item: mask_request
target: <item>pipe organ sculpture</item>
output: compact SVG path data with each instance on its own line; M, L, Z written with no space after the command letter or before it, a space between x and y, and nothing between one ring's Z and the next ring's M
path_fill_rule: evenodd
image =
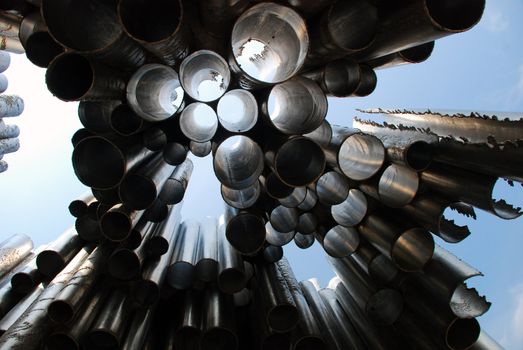
M482 329L476 318L487 312L491 304L476 290L467 286L467 280L482 273L434 243L434 235L455 244L469 236L469 229L444 216L445 208L472 220L478 208L504 219L516 219L523 211L492 195L496 181L523 182L522 143L523 119L512 116L400 110L364 110L351 126L331 125L327 120L327 96L354 97L371 95L378 81L374 70L423 61L429 57L437 39L469 30L481 19L486 0L295 0L267 1L181 0L14 0L2 2L1 22L19 35L7 36L2 28L3 50L22 52L37 66L46 67L46 86L59 100L79 101L78 116L84 127L72 136L72 165L79 180L93 190L70 203L69 211L76 219L76 225L45 246L34 249L29 236L13 235L0 244L0 349L262 349L281 350L410 349L501 349ZM211 155L224 202L223 216L196 221L183 220L179 211L194 168L188 154L200 157ZM337 276L325 289L314 280L297 281L281 247L290 243L306 249L316 241L322 245ZM9 116L4 101L0 96L0 117ZM384 116L382 124L368 118L378 114Z

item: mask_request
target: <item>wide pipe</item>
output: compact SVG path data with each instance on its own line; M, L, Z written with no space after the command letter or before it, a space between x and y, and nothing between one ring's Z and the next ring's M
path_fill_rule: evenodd
M323 246L325 251L331 256L335 258L342 258L347 256L353 253L358 249L360 242L360 237L359 233L355 228L349 227L344 227L339 225L334 227L328 231L323 239Z
M186 137L192 141L203 143L211 140L216 133L218 126L218 118L213 108L206 104L201 102L194 102L187 106L182 112L179 119L181 130Z
M48 31L39 31L30 35L27 39L25 46L25 53L30 62L42 68L47 68L53 59L64 52L64 48L54 40Z
M324 120L320 126L311 132L303 135L304 136L310 139L311 139L317 143L322 147L325 147L329 145L331 141L332 135L332 128L330 124L327 120Z
M33 243L30 237L23 234L16 234L7 238L7 239L0 243L0 279L7 274L21 262L26 256L30 254L33 247Z
M257 212L245 210L239 210L226 205L225 204L226 236L229 243L242 254L247 255L255 255L262 247L265 240L265 221L263 216Z
M52 277L62 270L84 245L83 240L78 235L74 228L69 228L50 244L48 247L38 254L36 262L39 272L48 277Z
M167 163L172 165L177 166L183 163L187 158L188 153L189 149L181 143L177 142L169 142L163 147L162 154L164 159ZM209 151L205 155L209 154L211 150L211 146L209 141Z
M282 83L276 85L271 89L267 98L262 105L262 109L267 119L272 126L284 134L293 135L299 135L309 133L321 126L326 116L328 107L327 99L325 95L318 85L314 81L301 77L295 77Z
M118 16L127 34L135 40L147 50L156 56L165 64L170 66L174 65L188 55L190 51L191 34L189 30L187 15L181 0L172 1L162 0L147 1L121 0L118 4Z
M236 133L241 133L246 132L253 128L258 119L258 104L256 98L248 91L240 89L234 89L224 94L218 102L217 109L217 114L220 124L228 131Z
M70 213L73 217L78 218L87 215L87 212L88 204L95 199L91 192L88 191L78 198L74 200L69 204L68 209Z
M251 7L238 18L232 30L231 41L232 52L229 62L232 71L239 76L239 83L243 88L250 89L285 81L297 73L301 68L307 55L309 46L309 39L306 24L300 15L290 8L273 3L264 2Z
M37 299L42 292L44 288L43 284L38 284L32 291L28 291L26 295L6 314L1 317L0 321L0 337L24 314Z
M317 181L314 186L319 201L323 204L332 206L340 204L344 202L349 194L349 182L347 178L343 175L335 171L328 171L323 174Z
M158 122L169 118L182 110L184 95L184 91L180 84L179 76L177 72L168 66L159 64L147 64L142 66L131 76L126 89L127 100L131 108L140 116L145 120L152 122Z
M198 3L200 18L204 28L215 36L220 37L226 37L232 27L234 21L249 5L249 0L238 0L234 1L224 0L199 0Z
M295 230L298 224L299 216L299 211L295 208L290 208L280 205L273 209L273 210L270 214L270 222L273 228L281 232L287 232Z
M314 243L315 239L314 235L305 235L299 232L297 232L294 237L294 241L297 247L301 249L307 249L311 247Z
M114 108L114 109L110 114L109 120L109 125L113 131L120 135L125 136L129 136L137 133L143 129L145 124L143 118L136 114L128 104L120 104Z
M73 52L65 52L52 60L46 72L45 80L48 88L51 93L58 98L64 101L97 100L120 99L125 95L125 74Z
M359 64L352 60L341 59L326 63L323 67L322 67L302 73L302 76L314 80L320 87L326 95L337 97L347 97L355 94L362 81L364 74Z

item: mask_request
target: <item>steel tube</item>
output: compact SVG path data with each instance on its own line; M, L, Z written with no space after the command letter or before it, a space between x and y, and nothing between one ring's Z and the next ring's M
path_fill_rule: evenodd
M313 210L313 208L317 206L318 202L318 197L315 192L315 191L309 188L307 188L306 195L305 199L299 204L297 208L303 211L309 211Z
M255 255L263 246L265 239L265 221L263 216L256 212L245 211L236 209L225 204L226 238L230 244L243 255Z
M303 234L312 234L316 231L318 224L318 219L314 213L309 212L305 212L305 213L300 214L298 218L298 222L296 228L297 231L302 233Z
M293 187L295 188L289 187L292 189L289 195L285 197L281 198L278 198L278 200L282 206L289 208L298 208L298 206L304 202L307 196L308 191L306 187Z
M232 296L226 295L222 293L216 288L210 288L206 295L205 304L206 316L204 324L204 332L201 341L201 350L224 349L229 349L234 350L238 348L238 341L236 333L236 327L234 323L234 308Z
M115 242L121 242L126 240L129 236L133 227L136 225L143 214L143 211L136 211L123 204L117 204L100 218L100 226L103 236L109 240Z
M299 232L296 232L294 239L296 246L301 249L305 249L309 248L314 244L315 238L313 235L305 235Z
M266 263L275 263L281 259L282 259L283 255L283 250L281 246L266 245L263 249L262 253L263 259Z
M245 274L244 265L240 254L229 242L226 237L226 225L225 216L220 216L218 223L218 261L219 263L218 272L219 270L217 283L220 290L224 293L229 294L233 294L242 290L248 282Z
M159 58L164 64L172 66L188 55L190 51L191 36L188 28L186 12L180 0L174 1L158 0L145 2L147 1L121 0L118 5L118 16L127 34L139 43L147 50Z
M419 45L384 56L376 58L365 63L370 66L374 69L382 69L391 68L407 64L416 64L421 63L427 60L431 56L436 42L432 41L424 44Z
M209 141L213 138L218 127L218 119L216 113L213 108L204 103L198 102L194 102L187 106L182 112L179 120L181 129L184 135L192 141L201 143Z
M485 332L483 331L482 330L477 340L474 344L470 349L473 350L501 350L504 348L499 344L490 336Z
M207 218L201 223L200 230L201 230L199 246L202 254L196 265L196 274L199 280L206 282L212 282L216 281L218 274L219 261L218 260L218 250L217 221L215 218Z
M170 242L172 235L176 235L177 229L181 220L181 214L182 205L180 204L175 206L170 206L166 218L161 223L155 224L153 228L146 224L145 227L149 227L149 229L144 230L144 235L142 241L145 245L145 249L150 257L159 257L169 252L170 246Z
M0 243L0 279L6 275L21 262L24 258L30 254L33 247L33 243L30 237L23 234L16 234L7 238L7 239Z
M187 158L188 152L188 148L180 143L176 142L169 142L163 147L162 154L165 162L172 165L177 166L183 163ZM209 141L209 148L208 146L209 151L206 155L210 152L211 146Z
M235 89L225 93L220 99L217 106L217 114L220 124L228 131L238 133L246 132L253 128L258 119L258 104L254 96L248 91L240 89Z
M323 239L323 246L325 251L331 256L335 258L342 258L347 256L355 252L358 248L360 240L360 237L358 232L355 228L345 227L338 225L328 231Z
M89 203L94 200L94 197L91 192L88 191L81 196L77 199L74 200L69 204L68 209L70 213L73 217L78 218L87 215L87 208Z
M16 95L0 95L0 118L11 117L16 117L22 114L24 110L24 102L22 98Z
M287 244L292 241L295 235L295 231L283 232L276 231L269 220L265 225L266 235L265 240L270 244L274 246L283 246Z
M365 272L368 275L379 285L391 285L398 278L400 273L396 265L367 242L362 241L355 252L350 256Z
M15 292L22 295L25 295L31 292L44 278L44 277L38 270L36 262L36 259L39 253L46 247L41 246L31 254L26 257L23 262L19 264L16 268L11 271L12 275L10 280L12 289ZM29 257L31 258L25 263Z
M326 95L338 97L347 97L355 94L361 83L364 74L360 65L353 60L339 59L325 64L323 67L308 71L301 75L313 80L318 84Z
M201 298L197 297L196 293L192 290L188 290L183 297L183 301L179 311L179 321L175 322L175 326L173 338L173 342L181 349L193 349L198 348L200 341L202 330L202 318L204 314L202 312Z
M153 319L154 313L150 308L145 310L137 310L134 315L121 348L123 350L127 350L142 349L145 343L148 334L150 330Z
M324 93L314 81L301 77L295 77L282 83L275 85L270 91L269 95L262 105L262 109L267 119L273 127L285 134L294 135L299 135L309 133L321 126L326 116L328 107L328 103Z
M137 114L147 121L154 122L165 120L179 112L183 106L184 92L180 84L178 73L168 66L157 64L148 64L139 68L131 77L127 86L127 99L130 106Z
M298 224L299 216L299 211L294 208L290 208L280 205L275 208L270 214L270 222L273 228L281 232L287 232L295 230Z
M434 241L432 235L427 231L421 228L409 226L401 227L395 222L378 214L370 214L358 228L360 234L383 254L390 258L399 268L405 271L420 271L432 257L434 249Z
M44 287L42 284L38 284L38 286L34 286L37 288L32 288L32 291L28 291L24 298L19 301L7 314L3 315L0 321L0 337L21 317L30 307L37 299L44 289Z
M112 130L114 130L118 134L124 136L129 136L137 133L143 129L144 125L144 120L140 116L136 114L128 104L121 104L114 108L114 109L110 115L109 120L109 124Z
M183 198L191 177L194 167L193 163L190 159L186 159L182 164L177 166L170 176L167 179L164 183L162 189L159 194L158 198L162 201L167 204L176 204L182 201Z
M283 199L292 195L295 190L293 187L289 186L281 181L275 173L272 172L265 177L265 189L268 195L273 198L278 200ZM300 202L303 200L301 198ZM304 192L299 192L302 193Z
M249 0L237 0L233 1L223 0L214 0L210 1L206 0L199 0L198 3L199 13L201 17L201 21L206 30L218 37L226 37L232 27L234 21L249 5Z
M168 136L167 135L162 128L157 127L153 126L145 130L142 134L142 142L144 147L154 152L162 151L167 144L168 140Z
M371 204L363 192L357 189L350 189L345 200L339 204L331 206L331 213L334 220L340 225L347 227L351 227L356 226L362 222L369 211Z
M36 263L38 267L39 272L48 277L53 277L68 264L69 261L76 255L79 250L83 247L84 243L74 228L69 228L45 249L39 253L36 259Z
M183 290L189 289L192 286L195 279L195 267L201 254L199 247L200 224L195 221L186 221L182 223L176 241L175 246L168 272L167 280L170 286L176 289Z
M214 155L213 164L214 171L219 181L224 185L232 189L242 189L250 186L257 181L262 172L264 167L263 154L258 144L246 136L239 135L230 137L219 145Z
M195 142L191 140L189 144L189 148L191 152L194 156L202 158L205 157L211 153L212 149L212 145L211 141L203 142L204 143L196 142Z
M118 71L91 60L79 54L71 52L65 52L51 61L46 72L46 83L49 90L56 97L64 101L119 99L124 96L125 88L125 75Z
M293 10L287 7L272 3L260 3L250 8L239 17L234 25L231 38L232 54L229 60L229 64L233 72L239 75L240 85L245 88L250 89L263 85L280 83L291 77L299 71L305 60L309 45L309 38L304 20ZM277 62L284 62L284 64L276 63Z
M262 188L261 189L260 181L256 181L254 184L246 188L238 190L231 189L221 184L221 194L224 201L229 205L235 208L240 209L246 209L253 206L257 202L260 197Z
M329 171L324 173L317 181L314 186L318 199L322 204L334 206L343 203L346 199L349 194L349 182L347 178L343 175L337 172L333 171Z
M64 48L54 40L48 31L38 31L29 36L25 44L25 53L30 62L41 68L47 68L49 65L56 57L64 52Z

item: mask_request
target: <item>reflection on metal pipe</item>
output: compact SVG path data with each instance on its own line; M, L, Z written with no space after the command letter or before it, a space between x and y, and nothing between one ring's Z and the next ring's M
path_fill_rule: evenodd
M301 249L307 249L311 247L314 244L315 238L313 235L305 235L299 232L297 232L294 237L294 241L297 247Z
M347 227L351 227L356 226L361 223L369 211L369 202L364 193L356 189L350 189L345 200L339 204L331 206L331 213L334 220L340 225Z
M258 104L254 96L248 91L239 89L235 89L224 94L220 99L217 106L217 114L220 124L227 130L231 132L241 133L246 132L253 128L258 119Z
M339 225L328 231L323 239L323 246L326 252L331 256L337 258L342 258L347 256L353 253L358 249L360 238L358 231L355 228L339 226Z
M274 246L283 246L292 241L295 235L295 231L292 230L288 232L279 232L272 226L270 221L268 221L265 226L266 232L266 236L265 238L268 243Z
M186 221L181 224L181 227L177 237L168 273L168 281L169 285L176 289L183 290L189 289L192 285L195 279L195 267L200 258L201 252L198 245L199 244L200 224L195 221Z
M33 243L31 239L27 236L23 234L16 234L7 238L7 239L0 243L0 278L4 277L7 274L21 262L26 256L30 254L33 247Z
M158 197L161 201L167 204L176 204L181 202L184 196L192 174L194 167L193 163L190 159L186 159L182 164L178 165L169 177L164 183L161 191Z
M211 141L203 142L204 143L195 142L191 140L189 146L189 148L191 152L194 156L202 158L205 157L211 153L212 149L212 145Z
M74 228L69 228L37 256L36 262L39 272L48 277L53 277L67 265L70 260L74 257L84 244Z
M225 236L226 226L225 217L221 216L218 221L218 253L219 263L218 286L221 291L228 294L233 294L240 291L245 287L247 280L242 259L238 251L234 249Z
M431 56L436 42L432 41L426 43L393 53L366 62L366 64L370 66L375 69L383 69L396 67L401 65L410 64L414 64L421 63L427 60Z
M218 127L218 119L216 113L213 108L202 102L194 102L186 107L182 112L179 120L181 129L184 135L192 141L203 143L211 140L214 136Z
M235 333L236 327L234 323L233 312L234 308L232 296L223 294L216 288L210 288L205 296L206 304L205 302L206 317L204 321L204 332L201 341L201 350L207 350L219 348L235 350L238 346L238 340Z
M199 248L202 253L200 258L196 266L196 274L201 281L208 282L212 282L216 281L218 274L219 261L218 260L218 244L217 227L218 221L214 218L206 218L200 227L201 232L200 237Z
M229 205L235 208L240 209L246 209L254 205L258 200L260 196L261 192L261 188L260 181L256 181L254 184L246 188L238 190L228 188L221 184L221 194L224 201Z
M242 254L247 255L255 255L263 246L265 239L265 221L263 217L256 212L252 212L234 209L227 205L225 205L226 234L226 238L232 246Z

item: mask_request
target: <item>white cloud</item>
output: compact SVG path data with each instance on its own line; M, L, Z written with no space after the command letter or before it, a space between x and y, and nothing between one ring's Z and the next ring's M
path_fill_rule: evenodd
M510 22L508 18L504 13L497 9L492 9L485 15L485 24L487 29L492 32L498 33L506 31L510 26Z
M513 349L523 349L523 282L511 289L512 301L512 307L513 313L511 318L511 322L508 326L504 335L501 341L502 345L508 350Z

